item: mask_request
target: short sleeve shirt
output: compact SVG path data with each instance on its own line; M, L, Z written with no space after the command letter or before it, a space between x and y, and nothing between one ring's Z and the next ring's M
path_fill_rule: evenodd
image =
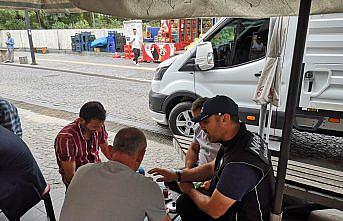
M237 201L241 201L244 195L253 189L261 178L262 174L258 170L249 165L238 163L230 163L225 166L222 172L217 185L217 190L226 196Z
M130 40L131 42L133 38L134 40L132 43L132 48L141 49L142 43L140 37L137 35L132 35L131 37L130 35Z
M161 189L153 180L134 171L125 165L115 161L110 161L102 163L94 164L89 164L81 167L76 173L67 191L60 217L61 221L67 221L71 220L75 221L114 220L137 221L143 221L145 217L152 221L161 221L166 214L163 195Z
M80 168L79 167L88 163L96 163L101 161L99 155L99 147L106 142L108 138L108 134L104 125L100 131L93 133L91 139L88 141L85 139L82 133L80 123L80 119L78 119L73 122L62 129L58 134L55 140L55 151L57 162L59 166L59 171L62 176L63 182L65 182L64 172L61 166L61 161L67 161L76 163L76 169Z
M221 146L221 144L219 143L212 143L208 140L208 136L207 135L201 128L199 124L200 123L197 123L194 128L193 144L194 142L200 146L198 165L200 165L213 161L216 157L217 153Z
M22 137L22 133L21 122L18 113L17 109L14 105L9 102L5 100L1 100L0 98L0 125L11 131L15 134L21 138Z

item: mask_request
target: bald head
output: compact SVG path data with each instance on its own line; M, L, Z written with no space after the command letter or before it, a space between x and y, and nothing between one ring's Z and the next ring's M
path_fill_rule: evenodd
M141 150L146 148L147 144L146 138L143 132L136 128L130 127L128 128L124 128L119 131L116 135L114 139L113 146L113 151L116 152L120 152L125 153L129 155L133 155Z

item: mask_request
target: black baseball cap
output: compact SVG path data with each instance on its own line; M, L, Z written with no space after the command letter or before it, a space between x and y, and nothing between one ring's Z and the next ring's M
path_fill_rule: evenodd
M222 95L218 95L209 99L204 103L200 113L199 116L195 117L191 119L194 123L200 122L206 119L212 115L215 114L221 115L227 113L231 115L238 115L238 105L230 98L226 96Z

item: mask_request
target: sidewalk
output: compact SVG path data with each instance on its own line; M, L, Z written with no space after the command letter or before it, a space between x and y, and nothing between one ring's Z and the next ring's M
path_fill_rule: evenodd
M36 58L37 65L30 65L31 60L30 53L26 52L15 52L15 63L5 64L6 65L18 66L25 67L49 70L56 70L70 72L70 71L75 72L85 73L104 76L114 77L126 79L131 79L150 83L153 77L153 74L158 64L154 63L142 63L138 66L134 65L131 60L121 58L117 58L97 56L86 56L70 54L57 54L53 53L43 54L35 54ZM19 57L27 56L30 64L19 64Z
M64 119L57 118L35 113L29 110L23 109L19 109L19 113L22 121L23 131L23 138L31 150L37 161L47 182L52 186L51 195L56 217L58 219L63 202L65 189L58 172L54 151L53 143L55 137L61 128L71 122ZM142 164L143 167L146 171L154 167L175 168L183 166L183 162L179 159L179 155L173 147L156 141L148 140L148 146L146 154ZM46 220L45 208L42 200L40 203L30 210L22 217L21 221L35 221ZM109 143L112 143L116 131L109 131ZM0 221L7 220L2 213L0 215ZM102 155L100 155L102 159L106 158Z

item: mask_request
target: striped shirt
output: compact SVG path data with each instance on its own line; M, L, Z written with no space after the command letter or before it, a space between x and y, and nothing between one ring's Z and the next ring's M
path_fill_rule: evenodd
M80 123L80 119L78 119L63 128L58 134L55 140L55 152L60 174L62 175L62 179L65 184L68 184L65 178L63 169L61 165L62 161L72 162L76 162L76 170L81 166L90 163L94 163L101 162L99 155L99 147L107 141L108 135L104 125L100 131L93 133L90 140L85 139L82 133Z
M9 102L5 100L1 100L0 98L0 125L11 131L15 134L21 138L22 138L22 133L21 122L18 113L17 109L14 105Z

